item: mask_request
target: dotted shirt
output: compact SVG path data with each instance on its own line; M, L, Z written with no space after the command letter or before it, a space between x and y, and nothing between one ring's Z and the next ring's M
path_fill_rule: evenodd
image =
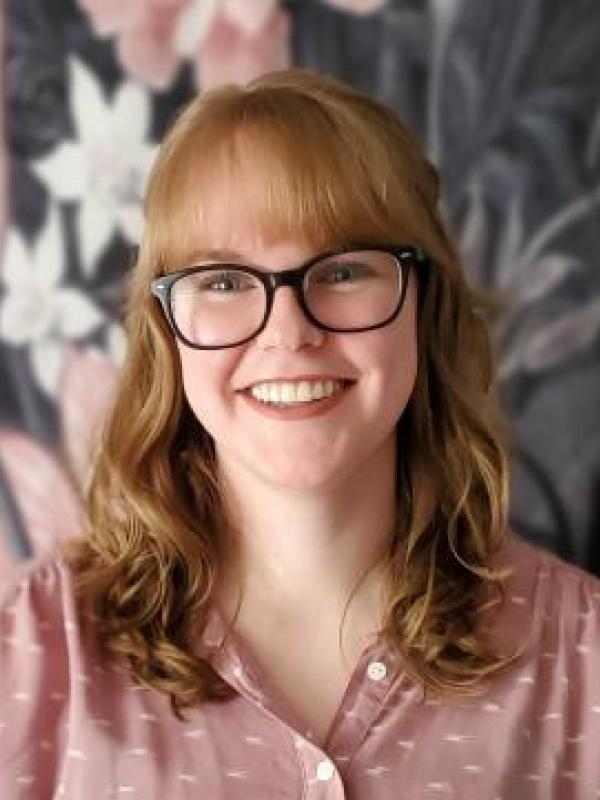
M91 619L76 614L71 574L63 562L51 560L23 567L0 586L0 799L5 800L109 800L205 800L447 800L590 800L600 797L600 581L510 536L501 557L514 568L489 635L501 650L522 645L523 655L510 671L496 679L482 696L449 700L427 695L403 674L402 667L383 643L376 641L366 648L356 666L322 748L315 745L292 711L266 691L268 684L245 646L226 630L215 611L199 643L201 653L237 692L227 704L207 703L188 711L185 723L175 719L165 696L134 686L124 670L101 661Z

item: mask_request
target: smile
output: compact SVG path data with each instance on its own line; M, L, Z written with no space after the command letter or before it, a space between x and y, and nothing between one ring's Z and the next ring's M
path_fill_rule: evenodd
M272 381L259 383L250 387L249 391L253 398L264 404L276 404L280 406L310 403L329 398L340 392L348 385L349 381L326 379L328 380L316 380L284 381L280 382Z

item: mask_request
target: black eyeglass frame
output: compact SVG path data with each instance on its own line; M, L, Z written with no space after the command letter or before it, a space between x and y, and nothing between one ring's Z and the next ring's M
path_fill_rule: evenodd
M368 243L356 243L351 246L318 254L297 267L279 271L270 271L262 270L243 264L224 262L216 262L199 266L190 266L172 271L151 281L150 287L152 295L158 299L169 324L176 337L186 346L200 350L220 350L239 346L248 342L260 334L266 326L271 313L275 292L279 287L288 286L293 289L297 301L308 320L319 329L336 333L358 333L377 329L388 325L398 316L405 300L410 270L416 263L422 265L430 262L425 252L419 247L401 245L393 246ZM370 326L355 328L337 328L324 324L313 315L307 306L304 295L304 281L307 273L313 265L322 260L347 253L369 250L386 253L394 256L402 279L402 290L395 308L385 320ZM187 339L178 328L172 311L171 298L172 287L179 279L192 274L213 271L220 269L229 269L247 273L258 279L265 289L266 302L263 320L252 334L238 341L223 345L200 345Z

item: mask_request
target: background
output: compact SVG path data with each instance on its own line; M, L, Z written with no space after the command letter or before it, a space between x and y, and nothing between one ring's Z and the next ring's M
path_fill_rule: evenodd
M600 574L600 424L600 263L600 5L594 0L300 0L5 0L0 17L0 36L3 41L0 170L0 566L39 553L81 530L79 490L87 475L90 446L111 393L125 346L120 316L125 280L141 230L140 198L157 143L177 109L196 91L226 81L245 81L266 70L294 63L338 76L395 107L419 136L442 174L444 215L458 242L471 281L500 292L508 303L494 330L504 399L514 429L512 522L523 535Z

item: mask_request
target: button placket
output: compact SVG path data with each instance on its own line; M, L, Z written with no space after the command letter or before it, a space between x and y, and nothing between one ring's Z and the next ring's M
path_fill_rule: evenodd
M317 780L322 781L329 781L334 776L335 772L335 766L330 760L326 759L321 761L317 765L316 770L316 774Z
M345 793L342 777L335 760L330 757L318 746L298 734L294 741L298 758L302 765L306 783L306 792L304 798L316 800L343 800Z
M343 775L348 765L352 760L357 749L368 735L371 727L384 710L385 704L393 684L398 676L395 668L389 658L388 649L384 644L370 648L364 655L362 662L358 667L354 678L355 684L351 692L347 693L340 717L340 723L334 730L328 741L328 753L342 753L346 756L345 761L337 765Z
M372 661L367 668L367 674L370 679L375 682L378 683L385 679L387 675L387 668L384 662L380 661Z

